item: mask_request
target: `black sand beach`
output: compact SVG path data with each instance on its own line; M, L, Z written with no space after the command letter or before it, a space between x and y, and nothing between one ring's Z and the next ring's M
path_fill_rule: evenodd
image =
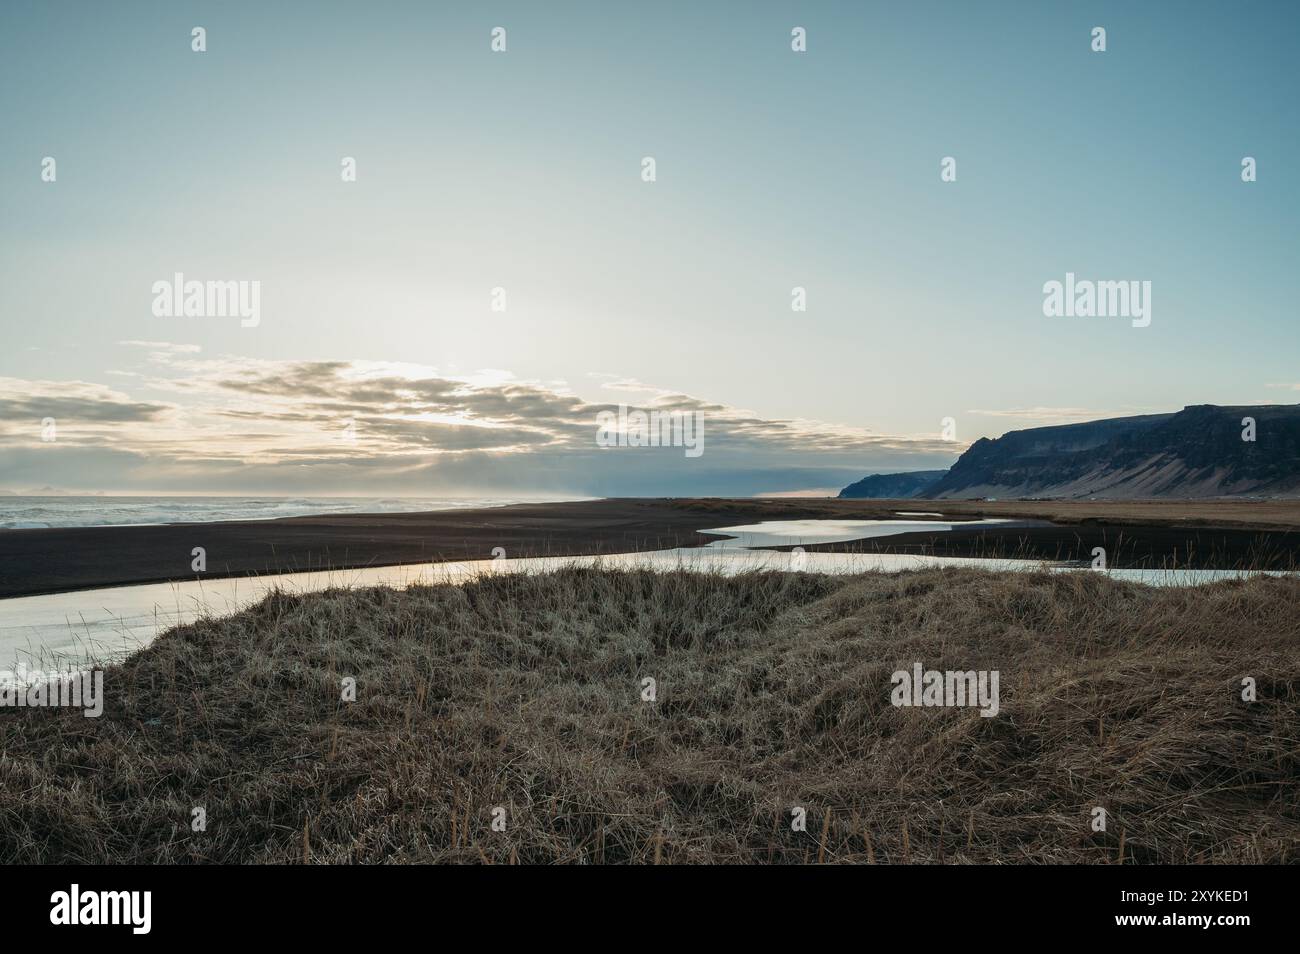
M1182 503L1175 516L1168 502L1093 502L1089 503L847 500L812 498L740 499L662 499L618 498L419 513L354 514L201 524L0 530L0 598L129 584L194 579L191 551L203 546L208 563L204 578L430 562L492 559L494 548L503 548L507 557L573 556L699 546L713 539L697 531L766 520L896 518L898 511L944 513L941 523L996 516L1059 521L1057 526L992 528L902 534L865 541L809 546L807 550L930 554L948 556L1089 560L1093 546L1106 546L1109 566L1251 567L1283 569L1300 564L1300 501Z
M717 525L719 513L686 514L651 500L610 500L537 504L419 513L355 514L209 523L0 531L0 597L58 592L114 585L192 579L199 575L191 570L192 548L204 547L207 562L206 578L413 563L492 559L494 548L503 547L507 557L566 556L694 546L708 541L693 531Z

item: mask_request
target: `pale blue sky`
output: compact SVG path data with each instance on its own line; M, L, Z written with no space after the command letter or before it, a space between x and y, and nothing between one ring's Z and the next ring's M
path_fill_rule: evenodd
M0 9L0 266L1 378L103 385L134 402L185 406L183 378L251 362L408 362L453 378L492 368L591 405L635 399L603 385L629 380L774 421L798 420L922 440L910 454L889 443L837 450L820 482L814 452L766 447L753 469L785 491L837 483L850 472L947 464L957 452L927 445L945 415L957 418L959 441L1058 419L1176 409L1190 403L1295 402L1300 369L1296 314L1300 4L1290 3L418 3L76 3L7 1ZM258 485L230 484L188 464L149 487L148 469L109 467L96 485L94 452L132 453L148 432L111 442L85 431L78 484L48 456L0 476L9 489L277 489L272 466ZM262 281L262 323L154 318L150 285L180 269L190 277ZM1153 323L1044 318L1041 285L1070 271L1082 277L1152 281ZM696 470L715 493L750 465L719 444ZM149 359L131 340L198 346L189 368ZM204 422L175 419L171 449L215 438ZM790 27L807 27L809 52L790 52ZM340 157L357 157L358 182L339 182ZM690 462L673 459L673 482L691 490ZM489 52L491 27L508 29L508 53ZM790 312L790 288L808 288L808 312ZM491 287L508 289L509 311L489 311ZM208 52L190 51L190 27L207 28ZM939 182L941 157L957 158L957 182ZM1108 52L1090 51L1091 27L1107 28ZM40 181L41 157L57 158L58 182ZM1241 182L1240 160L1257 158L1259 182ZM656 157L658 182L640 181L641 157ZM342 477L321 489L362 492Z

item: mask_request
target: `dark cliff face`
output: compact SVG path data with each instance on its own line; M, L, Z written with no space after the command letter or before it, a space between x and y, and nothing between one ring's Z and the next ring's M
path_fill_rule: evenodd
M1173 414L1150 415L1015 431L995 440L981 439L971 446L944 478L922 491L921 497L1021 496L1134 498L1139 497L1206 497L1238 494L1300 496L1300 405L1241 407L1195 405ZM1255 441L1243 440L1243 417L1255 420Z
M877 498L900 499L919 496L924 489L934 484L948 472L943 470L870 475L843 489L839 494L839 498Z

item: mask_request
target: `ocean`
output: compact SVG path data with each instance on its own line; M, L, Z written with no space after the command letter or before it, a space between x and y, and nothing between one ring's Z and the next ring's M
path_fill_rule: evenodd
M0 529L24 529L57 527L115 526L266 519L321 514L410 512L500 506L516 503L575 498L435 497L309 497L239 496L24 496L0 496Z

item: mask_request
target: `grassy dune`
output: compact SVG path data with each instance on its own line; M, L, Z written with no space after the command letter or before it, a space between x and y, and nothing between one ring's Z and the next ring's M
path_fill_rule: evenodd
M0 860L7 862L876 862L1276 862L1300 860L1300 580L1264 578L1192 589L1146 589L1087 573L994 575L966 569L848 577L768 573L733 577L576 569L543 576L493 575L469 585L273 596L241 614L177 628L105 675L105 715L53 710L0 710ZM992 719L972 709L908 709L890 705L890 674L920 661L928 668L1001 671L1001 712ZM1241 701L1242 677L1257 679L1258 702ZM356 678L356 702L340 702L340 680ZM1090 828L1095 805L1110 812L1105 833ZM807 832L791 831L793 806L806 808ZM656 679L656 702L641 701L641 678ZM191 831L192 808L206 808L207 831ZM505 807L505 832L491 829L493 807Z

